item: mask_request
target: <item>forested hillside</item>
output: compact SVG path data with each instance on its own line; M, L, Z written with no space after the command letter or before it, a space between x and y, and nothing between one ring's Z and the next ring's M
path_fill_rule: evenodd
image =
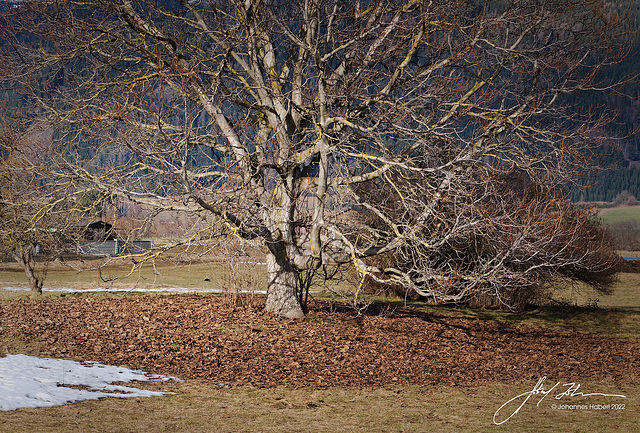
M602 161L599 165L603 170L596 174L586 173L570 190L571 200L575 202L612 201L624 190L635 196L640 198L640 79L631 80L611 92L584 92L576 95L570 94L563 96L564 102L574 110L579 110L585 113L606 113L614 119L606 127L606 133L613 135L611 146L598 152ZM610 66L601 78L603 85L626 80L640 72L640 32L630 36L629 50L624 61ZM37 103L26 99L19 88L0 88L0 110L14 111L19 108L28 111L37 116ZM631 28L640 29L640 0L614 0L608 4L615 13L626 17L631 24ZM128 158L127 150L122 149L96 154L92 162L96 167L117 165ZM63 88L68 85L68 76L72 76L76 71L63 69L48 78L49 89ZM482 5L497 13L508 1L496 0ZM11 2L0 2L0 9L13 7ZM78 70L82 69L82 65L76 65Z
M595 177L586 180L586 185L581 187L575 186L571 192L571 199L575 202L588 202L601 201L612 202L618 197L624 196L625 191L636 198L640 197L640 168L637 166L626 166L628 167L608 170Z
M570 96L566 99L576 107L610 114L615 119L606 127L614 137L610 147L602 150L603 160L600 166L605 170L595 175L587 176L579 181L579 185L574 186L571 191L571 199L576 202L606 201L611 202L622 193L626 191L636 197L640 197L640 80L635 76L616 91L604 93L589 92L574 97ZM606 76L602 77L603 82L614 82L624 80L640 73L640 32L630 36L635 41L624 61L608 68ZM616 0L617 12L626 15L632 24L631 28L640 29L640 3L636 0Z

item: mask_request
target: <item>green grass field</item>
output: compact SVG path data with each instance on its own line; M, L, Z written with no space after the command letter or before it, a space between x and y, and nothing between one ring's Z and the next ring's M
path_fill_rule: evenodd
M575 377L584 391L623 394L627 396L619 409L554 409L551 395L537 407L537 396L509 421L499 426L493 424L493 416L500 406L513 397L531 390L534 384L527 380L515 384L483 383L469 388L451 387L390 386L380 389L348 389L335 387L323 390L286 388L260 389L250 387L228 388L215 382L192 380L180 383L138 384L142 387L178 392L166 397L90 401L58 407L0 412L0 432L242 432L423 432L427 431L452 432L468 431L479 432L637 432L640 415L640 384L584 381ZM576 329L609 337L640 339L640 274L622 274L615 293L607 297L585 290L566 288L557 294L563 308L544 307L519 314L417 305L454 315L477 316L494 320L534 324L559 329ZM196 263L183 267L175 267L168 262L161 262L154 268L149 266L125 279L114 282L113 287L132 285L143 287L177 286L205 290L230 284L229 264ZM97 271L78 272L63 266L52 266L44 285L84 288L104 286ZM264 266L248 264L235 268L237 284L264 284ZM17 284L24 281L24 275L12 265L5 264L0 276L2 284ZM129 265L115 263L103 271L122 276ZM572 405L595 402L586 398L570 400ZM0 298L14 298L26 294L5 292ZM584 307L567 310L568 303ZM62 296L53 292L45 296Z
M635 221L640 224L640 206L626 206L622 207L618 207L599 210L598 214L603 220L605 224L612 224L620 222L629 221Z

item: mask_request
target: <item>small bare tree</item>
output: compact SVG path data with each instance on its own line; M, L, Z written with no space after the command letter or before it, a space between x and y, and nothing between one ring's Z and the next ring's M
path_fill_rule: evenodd
M41 294L48 261L67 250L74 247L73 234L78 231L77 223L79 214L66 202L69 196L68 191L58 190L50 187L36 169L49 154L50 130L34 129L20 131L4 123L0 131L0 249L4 255L14 258L24 269L31 292L36 295ZM38 270L36 258L39 257L44 265Z
M101 189L161 209L201 213L226 224L228 232L246 239L261 239L266 247L269 279L266 310L288 317L303 316L302 293L312 273L330 266L352 264L362 276L393 281L445 301L461 296L444 289L455 279L467 281L468 293L484 286L485 274L421 259L421 267L382 269L366 263L365 258L400 250L409 259L442 249L452 239L460 239L473 227L491 226L494 215L483 206L497 176L516 170L552 189L568 179L597 143L602 121L562 105L564 94L607 87L596 79L623 42L624 28L604 0L517 0L486 2L467 0L358 0L351 2L328 0L179 0L172 2L117 0L33 0L4 11L0 24L9 35L2 49L22 67L14 80L48 116L57 130L61 156L47 176L85 188ZM357 184L371 181L395 195L394 201L358 193ZM575 260L566 250L544 266L562 266ZM515 220L514 237L526 240L527 225ZM488 261L497 280L504 276L495 265L508 250ZM471 239L459 249L476 248ZM537 246L533 243L526 250L535 256Z

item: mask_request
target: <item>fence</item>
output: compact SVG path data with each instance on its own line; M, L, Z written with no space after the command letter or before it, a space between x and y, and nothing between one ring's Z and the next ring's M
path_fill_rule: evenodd
M103 256L117 256L127 254L135 254L150 250L153 246L152 241L132 241L126 242L118 240L111 241L87 241L78 243L77 250L78 254L82 255Z

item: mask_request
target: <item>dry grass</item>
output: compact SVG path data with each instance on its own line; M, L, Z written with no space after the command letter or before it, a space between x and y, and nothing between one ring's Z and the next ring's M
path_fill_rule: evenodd
M621 273L619 276L619 281L611 295L606 295L599 293L587 287L576 286L572 287L568 287L556 293L556 299L570 302L578 306L587 305L597 300L598 307L604 308L627 309L640 308L640 274L636 273Z
M634 273L622 273L613 293L609 295L604 295L585 287L570 287L555 294L556 300L581 308L570 309L562 306L542 308L524 315L514 315L515 320L525 319L528 315L530 320L537 324L565 329L569 328L594 333L600 333L613 336L636 338L640 337L640 274Z
M168 260L158 260L154 263L148 262L134 268L130 261L116 259L101 266L102 261L70 262L66 265L60 264L50 264L44 283L45 287L65 287L77 289L114 288L135 288L148 289L174 287L191 289L201 291L217 291L234 282L234 276L241 288L248 288L249 284L257 288L266 287L266 268L258 263L243 263L239 261L233 263L233 270L230 269L230 263L223 261L197 261L189 263L177 264ZM24 272L14 263L3 263L0 269L0 286L26 287Z
M602 432L606 431L637 432L639 386L630 384L621 388L607 383L582 383L583 390L626 394L623 410L552 410L551 405L559 402L549 397L536 407L535 402L529 403L508 422L500 426L493 425L493 414L507 400L530 389L531 384L510 385L490 384L466 389L439 387L398 387L370 390L338 389L317 390L280 388L267 390L246 387L230 389L209 382L190 381L179 384L141 386L177 391L178 395L153 398L127 399L109 399L43 409L24 409L0 414L0 432L7 432L220 432L415 432L436 431L445 433L465 431L546 432ZM589 397L582 400L572 398L571 403L601 404L610 402L604 397Z
M70 261L65 263L57 262L49 263L44 281L44 286L52 288L92 289L99 288L118 289L125 288L148 289L171 288L183 288L204 292L265 290L267 285L266 267L264 263L264 254L252 251L250 256L234 257L201 257L188 261L162 259L142 263L134 267L131 259L118 258L107 260ZM26 279L23 269L15 262L0 263L0 287L27 287ZM333 289L342 283L330 282L325 285L321 284L314 290L324 290L326 286Z
M476 317L487 319L524 323L556 329L573 329L584 332L609 335L613 337L632 338L640 338L640 273L622 273L612 295L603 295L586 286L568 286L555 292L552 301L543 306L521 312L515 312L492 310L476 310L464 307L436 306L420 302L409 302L410 305L430 311L458 316ZM380 298L379 300L391 306L403 304L405 302L390 298Z

